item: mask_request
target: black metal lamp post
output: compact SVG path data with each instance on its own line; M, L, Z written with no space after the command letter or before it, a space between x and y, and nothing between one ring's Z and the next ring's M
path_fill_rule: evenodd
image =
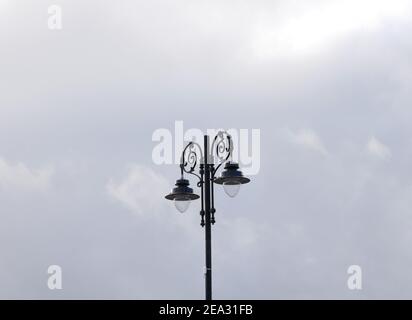
M204 135L204 144L203 151L200 145L194 142L190 142L185 148L182 153L180 166L181 172L181 177L176 183L170 194L166 195L166 199L174 201L176 208L182 213L188 209L191 200L195 200L201 197L201 226L205 228L206 269L205 272L205 296L206 300L212 300L212 267L211 244L211 227L215 222L214 193L214 184L218 184L223 185L224 190L230 197L234 197L238 192L241 184L250 183L250 179L246 178L239 169L239 165L231 161L233 147L231 137L227 132L221 131L214 137L211 148L209 148L209 136ZM184 173L191 174L198 178L197 186L201 189L201 196L193 193L193 189L189 187L189 181L184 178ZM220 177L216 177L217 170L225 163L224 170ZM198 166L198 173L194 172ZM215 165L215 157L218 159Z

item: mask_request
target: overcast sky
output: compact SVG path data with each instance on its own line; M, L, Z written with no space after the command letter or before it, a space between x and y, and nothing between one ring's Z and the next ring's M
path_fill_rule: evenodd
M213 265L214 297L218 299L333 298L412 298L412 125L412 2L407 0L182 1L90 0L0 0L0 298L58 298L201 299L204 295L204 230L199 227L198 203L193 203L187 213L180 214L164 198L179 175L177 165L154 165L152 133L159 128L174 130L175 121L183 120L185 129L232 128L261 129L260 171L235 199L228 198L220 188L216 188L217 222L213 228ZM63 290L48 290L48 265L60 265L63 271ZM357 291L347 289L348 266L362 266L363 290ZM55 4L62 6L62 30L48 30L48 7Z

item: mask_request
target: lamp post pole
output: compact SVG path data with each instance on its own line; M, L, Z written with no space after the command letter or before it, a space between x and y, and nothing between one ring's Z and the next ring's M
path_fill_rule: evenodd
M214 138L210 148L209 136L205 134L203 149L197 142L190 142L184 149L182 153L180 166L181 172L181 177L176 182L175 186L169 194L164 197L167 199L173 201L177 209L182 213L187 210L189 205L192 200L201 199L201 221L200 225L205 228L205 300L212 300L212 257L211 234L211 228L215 221L214 194L214 184L222 185L224 190L231 197L235 197L239 189L240 185L250 182L249 178L243 176L237 163L230 161L233 147L231 137L226 131L220 131ZM184 178L184 173L192 175L198 178L197 187L200 187L200 196L194 193L188 180ZM217 171L225 163L224 170L219 178L215 176ZM214 154L218 161L215 169ZM198 167L198 171L194 170Z
M205 278L205 294L206 300L212 300L212 266L211 243L211 204L210 200L211 196L211 190L210 186L211 174L209 161L211 161L210 157L209 148L209 138L206 134L204 137L204 154L205 176L205 186L204 190L205 194L204 196L205 200L205 251L206 255Z

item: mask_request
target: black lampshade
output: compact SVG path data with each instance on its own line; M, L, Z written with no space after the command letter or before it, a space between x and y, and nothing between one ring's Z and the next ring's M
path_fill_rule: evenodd
M179 179L178 181L177 179L175 186L169 194L164 197L169 200L186 201L194 200L199 198L199 195L193 193L193 189L189 187L189 181L185 179Z
M221 176L215 179L214 182L218 184L245 184L249 182L250 182L250 178L244 177L242 173L239 169L239 165L237 163L231 162L227 162L225 165L224 170L221 175Z

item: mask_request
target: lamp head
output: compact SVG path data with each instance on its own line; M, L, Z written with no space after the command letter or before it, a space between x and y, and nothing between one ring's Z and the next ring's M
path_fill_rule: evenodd
M164 197L169 200L174 201L175 206L178 210L179 211L183 213L184 212L188 209L191 200L195 200L199 198L199 195L193 193L193 189L189 187L189 181L185 179L182 178L177 180L175 186L169 194Z
M239 191L241 184L245 184L251 181L249 178L243 176L242 172L239 169L239 165L236 163L228 161L225 165L224 170L220 176L214 180L215 183L223 185L225 192L231 197L235 197Z

